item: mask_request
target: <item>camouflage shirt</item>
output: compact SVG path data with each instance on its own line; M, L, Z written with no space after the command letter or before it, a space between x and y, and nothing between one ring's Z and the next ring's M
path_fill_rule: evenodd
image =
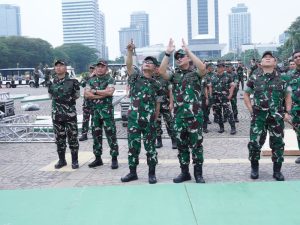
M292 94L292 111L300 111L300 69L296 69L291 71L290 71L288 83L289 87L290 86Z
M237 89L238 91L239 87L239 77L237 73L233 72L229 73L227 71L228 76L231 77L231 78L235 85L235 89Z
M88 88L98 90L104 90L108 87L114 87L114 80L109 73L104 75L97 75L88 80L87 87ZM97 109L97 112L99 112L103 118L107 118L112 116L113 111L113 107L112 103L113 97L109 96L101 99L95 99L91 100L93 105L93 109Z
M177 68L174 73L170 75L170 82L172 83L172 87L174 99L174 113L175 117L182 118L187 118L191 117L202 116L201 105L201 79L199 75L199 71L194 69L184 70Z
M242 81L244 79L243 76L244 76L243 73L243 67L239 66L237 68L237 73L238 81Z
M289 93L287 86L287 83L278 72L274 71L273 73L269 73L263 74L263 70L259 70L252 75L249 79L247 83L247 87L245 91L246 93L253 94L254 106L258 109L264 111L270 111L271 115L275 115L277 112L282 113L284 110L283 102L287 93Z
M234 82L232 77L228 75L229 74L225 72L221 75L215 74L212 78L211 82L212 88L212 94L215 95L222 95L225 97L229 96L229 89L231 88L231 84ZM225 98L223 99L228 99L226 98Z
M79 83L77 79L70 79L68 74L63 79L59 79L56 75L51 84L48 88L48 91L52 99L52 116L53 120L60 121L68 121L73 119L77 117L76 110L76 99L78 99L80 94L80 87Z
M162 102L163 92L160 83L153 78L148 78L144 76L141 72L135 70L128 78L128 84L130 88L130 106L128 112L128 118L136 120L142 120L147 121L154 120L154 118L156 107L156 102Z
M159 75L155 75L154 78L154 79L160 83L162 90L163 97L162 95L161 109L162 108L167 110L169 109L170 99L170 95L169 97L170 92L169 92L172 87L171 83L168 81L164 79Z

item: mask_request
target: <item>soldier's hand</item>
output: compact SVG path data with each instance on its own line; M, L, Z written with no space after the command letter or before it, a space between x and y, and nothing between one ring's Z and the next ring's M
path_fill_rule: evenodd
M129 52L133 52L135 48L135 46L133 42L133 39L131 39L131 42L127 45L127 49Z
M291 115L289 113L285 113L284 116L283 120L284 118L284 121L291 121Z
M175 49L174 41L171 37L170 39L166 50L166 53L171 54Z
M186 52L190 51L189 50L187 45L184 39L182 37L182 49Z

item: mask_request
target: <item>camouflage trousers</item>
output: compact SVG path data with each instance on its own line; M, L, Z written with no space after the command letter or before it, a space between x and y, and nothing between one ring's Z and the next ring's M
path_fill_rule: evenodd
M270 140L269 138L270 147L272 150L272 162L283 162L284 160L283 156L284 150L284 140L283 142L284 134L284 123L283 119L278 116L271 116L268 111L264 111L253 108L253 116L251 120L250 133L250 142L248 143L249 157L249 161L255 160L259 160L260 158L261 149L265 141L267 132L269 131Z
M207 106L206 102L206 98L204 97L202 97L201 101L202 101L201 105L203 114L203 128L207 128L207 126L209 118L209 109L210 111L209 103Z
M180 165L189 165L190 161L190 149L191 149L193 164L199 165L203 163L204 159L203 158L203 146L202 144L203 140L202 131L203 119L201 115L197 117L183 118L175 118L174 129L176 133L176 138L178 150L178 157Z
M173 127L174 120L172 116L170 111L167 109L162 109L161 107L159 116L156 122L157 127L156 128L157 136L162 136L163 132L162 127L162 116L164 119L167 131L169 136L173 139L175 138L175 135Z
M93 152L96 157L102 155L103 147L103 127L105 132L105 133L110 149L110 154L113 158L113 156L117 156L119 155L117 139L116 132L116 128L115 121L113 115L112 116L107 118L103 118L96 108L95 110L94 108L92 119L93 119L92 124L93 144Z
M58 154L63 153L65 153L66 149L66 138L68 141L69 147L71 151L71 153L77 153L79 148L79 143L77 138L78 134L77 118L75 117L73 120L69 121L59 121L53 120L53 126L55 137L55 142L57 146L57 150Z
M217 122L218 120L219 125L223 125L224 121L223 122L222 110L223 108L224 117L228 119L229 124L232 126L236 125L235 124L229 101L230 100L224 99L228 97L224 96L214 96L213 100L214 102L214 111L216 118Z
M238 114L237 99L237 91L239 90L234 90L234 93L232 99L230 101L231 105L234 118L236 118Z
M292 122L294 125L298 130L298 131L295 130L297 137L298 145L299 151L300 149L300 111L297 111L293 110L292 113Z
M92 107L90 106L83 105L83 113L82 128L82 134L87 134L89 129L89 126L90 118L92 114Z
M128 159L129 167L136 167L139 163L139 156L141 149L141 135L143 135L143 141L146 152L147 160L147 164L150 166L155 166L157 163L157 152L155 146L156 132L156 128L154 119L149 120L151 121L141 120L137 120L129 118L128 121L128 146L129 150L128 155Z

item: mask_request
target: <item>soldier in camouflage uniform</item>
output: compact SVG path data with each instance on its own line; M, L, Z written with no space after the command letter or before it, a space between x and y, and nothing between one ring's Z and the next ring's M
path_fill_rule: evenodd
M174 130L173 129L173 124L174 120L172 115L171 113L173 109L173 104L172 87L171 83L168 81L163 79L158 73L158 66L154 77L160 84L162 88L163 92L163 100L161 103L160 108L160 112L157 121L156 126L157 124L157 139L156 148L160 148L163 146L162 143L162 137L161 137L163 132L162 129L162 124L161 120L163 116L165 123L168 134L171 138L172 144L172 149L177 149L176 139Z
M176 137L178 150L178 157L180 164L181 172L177 177L173 179L173 182L180 183L191 179L191 176L189 172L190 156L189 148L191 148L192 156L194 167L194 176L197 183L205 183L202 172L203 158L203 148L202 144L203 140L202 132L203 120L203 116L201 108L201 79L206 73L206 68L203 62L189 50L184 40L182 40L182 49L175 52L174 56L178 66L175 71L175 73L168 73L167 68L171 54L175 49L174 42L171 38L170 40L160 67L159 72L164 79L168 80L172 83L174 100L174 114L175 120L174 125L174 129L176 133ZM192 61L193 66L189 65Z
M53 82L49 82L48 91L52 100L52 116L53 126L59 159L58 163L54 165L57 170L68 164L65 159L66 143L66 137L68 140L69 147L71 151L72 161L72 168L76 169L79 167L78 162L78 153L79 145L77 137L78 135L77 117L76 108L76 99L78 99L80 94L80 89L79 82L75 79L70 79L67 73L66 63L62 60L57 60L55 63L55 76Z
M155 168L157 164L157 152L155 147L156 133L156 128L155 124L159 113L160 102L162 102L162 90L160 84L153 77L155 70L155 68L158 64L156 58L149 56L145 58L142 67L142 73L133 68L133 57L134 45L132 41L127 47L128 52L127 53L126 63L128 75L128 84L130 88L130 104L128 112L128 145L129 151L128 156L128 160L130 172L125 176L121 178L121 182L127 182L139 179L136 172L137 165L139 164L139 156L141 149L141 136L142 134L147 157L147 163L149 167L148 178L149 183L153 184L157 182L155 172Z
M237 97L237 95L239 88L239 78L238 74L234 71L233 72L233 67L232 63L227 63L226 66L226 72L232 79L235 85L235 86L232 98L230 101L232 109L234 119L237 124L239 122L238 117Z
M85 90L84 96L92 101L93 106L92 113L93 111L92 122L93 146L93 152L95 156L95 160L87 166L91 168L103 165L103 162L101 158L103 148L102 144L103 138L103 127L105 132L110 149L110 154L112 157L111 169L118 169L118 163L117 156L119 155L117 139L116 132L116 127L114 117L114 108L112 104L113 94L115 89L114 86L114 80L108 72L108 65L107 61L103 60L99 60L96 66L95 71L95 76L91 79L89 81Z
M216 75L214 71L215 71L214 64L212 63L208 63L206 67L206 74L205 78L207 82L206 83L206 88L208 92L208 107L207 111L208 115L207 114L208 120L208 124L212 123L211 122L209 119L209 118L211 107L214 111L214 107L212 99L212 93L210 91L209 87L211 83L212 77ZM214 113L213 113L214 115L216 114Z
M208 133L208 129L207 129L209 118L209 106L208 83L211 82L207 79L207 75L202 79L201 86L201 105L203 113L203 131L204 133Z
M231 128L230 134L234 135L236 132L235 121L234 121L230 105L230 102L233 97L233 96L235 85L232 78L225 72L224 73L225 65L223 62L221 62L217 64L217 75L212 78L210 87L212 95L212 99L213 103L215 106L215 110L216 118L219 124L220 128L219 133L223 133L224 131L224 122L222 118L222 109L227 118Z
M238 65L236 70L238 78L238 89L236 90L239 90L239 84L241 83L242 90L244 90L244 71L243 66L240 60L238 60Z
M249 159L251 162L251 178L256 180L259 176L259 163L261 147L262 147L265 141L265 134L268 129L270 136L270 146L272 150L273 172L273 177L278 181L283 181L284 177L281 172L281 167L284 160L283 156L284 148L284 143L283 139L284 135L284 119L288 120L290 117L288 113L284 113L283 101L285 100L285 106L287 111L291 111L291 94L287 87L287 83L275 69L276 61L271 51L268 51L263 54L261 63L262 69L255 72L249 79L247 83L247 87L244 94L244 101L246 106L251 114L250 140L248 144L249 154ZM253 94L253 106L251 103L250 94Z
M290 74L288 83L292 90L292 107L291 111L292 121L293 125L297 128L295 130L297 137L299 151L300 149L300 50L294 52L292 58L293 56L294 63L296 64L296 68L295 69L290 71ZM300 165L300 157L298 157L295 162Z
M82 110L83 112L82 129L81 136L79 139L79 141L84 141L88 139L87 135L88 133L89 127L90 117L93 113L92 112L93 104L92 100L90 100L84 97L83 102L83 106ZM90 79L94 76L95 65L91 65L89 68L89 74L85 76L82 80L80 84L83 88L85 88Z

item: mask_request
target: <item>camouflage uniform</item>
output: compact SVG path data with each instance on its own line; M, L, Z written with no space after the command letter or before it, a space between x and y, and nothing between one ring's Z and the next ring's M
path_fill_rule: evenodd
M155 116L156 102L162 102L162 90L160 84L155 79L151 78L147 78L141 73L135 70L128 78L128 83L130 90L130 106L128 112L128 146L129 150L128 159L129 167L132 168L136 167L139 163L139 156L141 149L141 133L143 136L144 146L146 151L147 159L147 164L151 167L156 166L157 162L157 152L155 146L156 135Z
M244 90L244 79L243 68L240 66L237 67L237 73L238 81L237 92L239 89L239 84L241 83L242 90Z
M203 80L202 78L201 87L201 105L203 113L203 126L204 132L206 132L209 119L209 108L206 102L207 99L205 94L205 90L207 90L208 81L209 82L210 82L207 78L206 76Z
M237 73L233 72L229 73L227 71L227 73L231 78L235 84L235 86L232 98L230 101L232 109L233 115L235 120L237 120L238 114L237 99L237 95L239 88L239 77Z
M68 142L71 153L76 154L78 153L79 145L77 138L78 134L77 118L76 107L76 99L79 98L79 93L80 89L79 82L75 79L70 79L67 74L64 79L60 79L56 76L53 81L49 86L48 91L51 96L52 100L52 116L55 138L57 146L57 150L58 154L65 154L66 148L66 137L68 140Z
M83 112L82 129L82 135L87 135L89 128L89 126L90 116L93 115L92 108L93 110L93 101L88 99L84 98L83 103L83 109L82 107ZM88 75L83 78L80 84L83 88L86 87L87 84L92 77L91 77Z
M207 89L210 84L211 86L211 81L213 76L215 76L215 73L213 72L208 72L205 77L206 81L206 86L208 87L206 87ZM208 102L207 113L208 114L207 117L209 118L211 108L213 108L214 111L213 100L212 102L212 97L208 91L209 104ZM214 112L213 114L215 114Z
M298 143L298 147L300 151L300 70L298 69L294 70L293 70L288 73L288 84L291 88L292 92L292 111L291 109L292 122L294 125L298 130L296 132Z
M157 127L156 132L157 130L157 136L162 136L163 133L161 120L163 116L167 130L169 136L173 139L175 139L175 134L173 128L173 118L171 114L169 104L170 106L170 100L169 91L172 87L172 86L169 81L163 79L161 76L157 75L153 77L160 83L163 93L162 100L160 107L160 111L159 116L156 122Z
M119 153L116 133L116 129L114 117L114 108L112 102L113 96L100 99L91 100L93 105L92 127L93 141L93 152L96 158L101 156L103 148L102 144L103 138L102 134L104 129L106 136L110 149L110 155L115 158ZM108 87L114 87L114 79L108 74L104 75L98 76L97 75L90 79L88 83L88 88L98 90L104 90Z
M284 143L283 139L284 135L284 120L283 122L284 110L283 103L285 96L288 92L286 83L279 73L276 72L263 74L263 70L257 70L249 79L247 83L246 93L253 94L253 98L254 102L253 107L253 113L251 121L250 134L250 142L248 143L249 155L250 161L256 161L260 159L260 151L265 141L267 129L269 130L270 136L270 146L272 150L272 162L280 163L284 161L283 155L284 149Z
M171 84L172 82L174 101L174 114L175 120L174 125L174 129L176 133L176 138L178 150L178 157L181 167L189 165L190 161L190 155L189 148L193 149L192 150L192 154L193 164L202 165L203 161L203 148L202 144L203 140L202 132L203 120L203 116L201 108L201 79L199 75L199 71L194 69L184 70L177 68L174 74L171 74L170 79Z
M224 122L222 118L222 108L224 113L227 116L229 123L231 127L235 127L235 122L234 122L232 113L228 97L229 95L229 90L233 81L232 77L231 77L225 72L221 75L217 75L213 76L211 81L212 91L212 98L215 109L215 112L216 118L219 124L221 129L223 128L224 130Z

